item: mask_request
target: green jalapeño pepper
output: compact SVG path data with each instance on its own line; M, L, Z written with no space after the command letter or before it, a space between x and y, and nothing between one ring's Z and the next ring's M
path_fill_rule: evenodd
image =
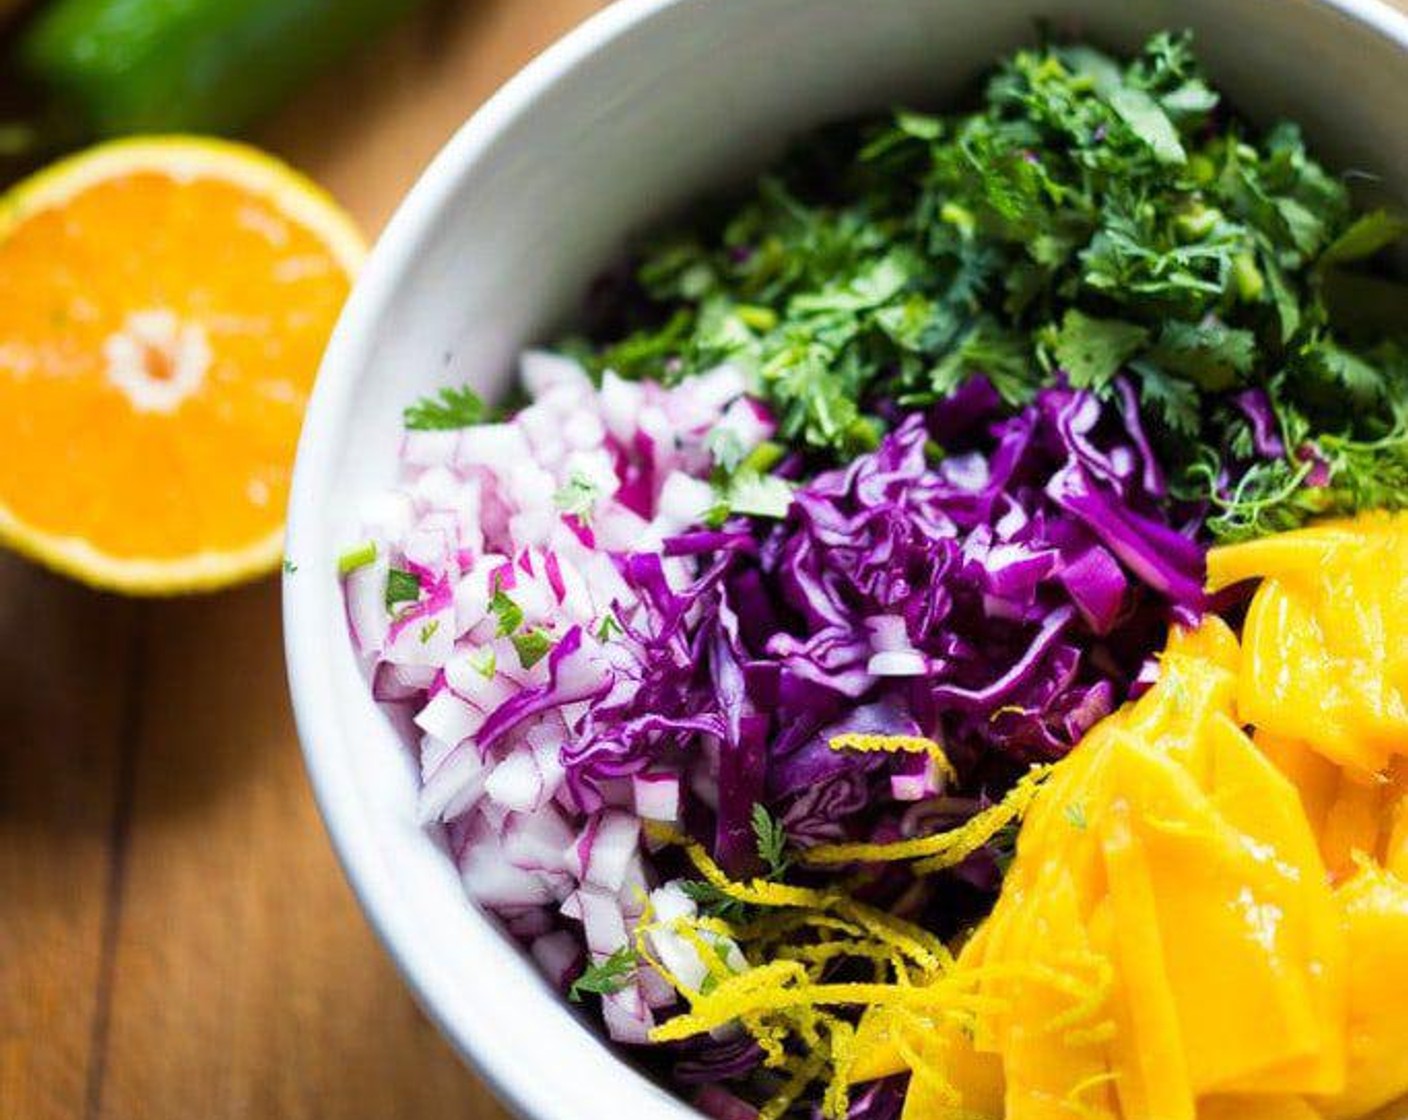
M301 84L413 8L420 0L53 0L23 33L18 45L20 70L33 82L75 140L132 133L171 131L235 133L285 100Z

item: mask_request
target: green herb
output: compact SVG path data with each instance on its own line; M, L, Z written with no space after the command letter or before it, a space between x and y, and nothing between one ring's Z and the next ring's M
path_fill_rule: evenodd
M539 662L550 650L554 643L554 639L539 627L525 632L511 634L511 640L518 655L522 668L529 669Z
M368 541L343 551L338 560L338 571L340 576L345 576L374 562L377 556L377 547L374 541Z
M603 495L602 488L588 476L580 472L574 472L568 481L554 493L554 502L558 509L565 514L577 517L584 524L589 523L596 503Z
M697 880L682 880L679 884L684 893L699 906L702 912L707 916L731 922L741 921L747 916L749 909L746 904L730 897L711 883Z
M716 526L722 524L730 515L741 515L777 519L786 517L792 502L792 485L777 476L762 474L748 467L744 467L718 487L718 499L705 516L706 523Z
M489 605L489 610L497 620L497 636L501 637L513 634L522 626L524 619L522 609L503 591L500 580L496 576L492 595Z
M1077 830L1085 830L1088 826L1084 804L1080 802L1073 802L1066 805L1064 812L1068 823Z
M1065 371L1074 388L1103 389L1121 368L1146 342L1149 332L1146 328L1123 321L1089 317L1074 307L1066 311L1059 329L1055 334L1051 348L1056 364Z
M1407 428L1401 406L1408 389L1401 349L1381 341L1402 328L1404 299L1379 280L1382 312L1365 324L1367 299L1329 297L1371 281L1372 257L1404 235L1408 221L1384 210L1355 215L1345 184L1312 160L1295 125L1280 123L1260 135L1218 107L1186 36L1161 33L1126 63L1087 47L1052 45L1017 52L998 66L971 111L941 117L902 111L887 122L818 135L739 204L647 247L636 274L659 324L582 353L594 370L673 381L729 361L746 371L779 420L779 442L806 450L817 462L845 461L877 443L892 407L925 408L981 372L1014 407L1062 373L1074 386L1109 395L1118 376L1128 377L1145 411L1146 427L1178 497L1224 507L1212 528L1231 539L1251 526L1300 524L1312 512L1350 512L1370 492L1402 506L1408 492L1384 493L1373 477L1392 474ZM1308 493L1300 442L1288 442L1285 463L1273 466L1250 453L1248 422L1232 398L1250 387L1265 391L1281 431L1356 449L1326 458L1331 484ZM750 464L726 431L706 440L722 484L712 521L740 512L773 517L785 510L781 488L729 490ZM1253 477L1239 492L1250 505L1240 510L1224 484Z
M623 946L602 961L588 963L582 974L574 981L569 990L569 999L575 1002L581 1002L584 993L610 995L622 990L637 966L635 955L629 947Z
M421 591L420 579L414 573L392 567L388 572L385 596L386 611L393 613L397 605L404 602L414 602L419 599Z
M440 620L433 619L422 626L419 631L419 639L422 644L427 644L440 628Z
M772 877L779 877L784 873L790 862L785 854L788 840L785 828L780 821L773 817L761 803L754 805L751 821L756 840L758 855L768 867Z
M290 575L296 573L298 569L297 565L289 558L285 557L282 562L282 569L284 573Z
M406 429L423 431L434 430L449 430L469 427L482 421L485 411L483 402L472 389L465 387L445 387L435 394L425 397L403 411L403 422Z
M595 632L596 640L603 643L625 633L623 628L612 612L608 610L602 617Z
M490 647L483 647L471 652L468 659L471 668L487 680L492 680L496 673L497 667L496 652Z
M704 446L711 456L716 467L726 474L731 474L740 467L747 455L741 439L736 430L730 427L718 426L711 430L705 438Z

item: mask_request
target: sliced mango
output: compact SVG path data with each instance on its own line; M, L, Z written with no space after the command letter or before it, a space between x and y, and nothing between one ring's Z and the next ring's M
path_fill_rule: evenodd
M1336 892L1347 935L1347 953L1351 963L1348 999L1348 1072L1345 1091L1316 1101L1327 1120L1355 1120L1408 1093L1408 883L1391 872L1368 863Z
M1394 754L1408 751L1408 601L1408 514L1371 514L1210 552L1208 559L1210 588L1260 576L1264 581L1254 596L1244 628L1238 704L1241 721L1275 736L1300 740L1366 781L1385 768Z

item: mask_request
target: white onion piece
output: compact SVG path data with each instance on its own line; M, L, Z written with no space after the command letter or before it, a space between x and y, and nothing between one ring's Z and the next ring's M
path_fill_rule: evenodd
M575 893L581 912L587 946L591 952L609 955L628 944L628 935L624 919L615 896L588 886L583 886Z
M525 813L533 809L543 800L543 784L541 775L532 753L512 753L495 767L485 783L485 792L498 804L517 813Z
M678 995L671 983L650 965L643 965L638 968L637 977L647 1007L653 1010L671 1006L677 1001Z
M486 714L463 699L450 689L441 689L414 718L414 723L427 734L445 742L455 744L471 737L482 727Z
M523 871L509 862L497 844L487 840L470 843L461 857L460 869L461 877L470 896L482 904L496 908L544 905L553 901L554 896L549 881L540 873Z
M538 936L530 946L530 954L553 986L565 991L576 973L584 955L580 940L568 930L558 930Z
M455 460L461 433L457 430L411 430L406 433L403 440L401 456L403 462L414 467L431 467L450 464Z
M634 816L614 810L608 810L602 813L588 852L582 855L582 878L584 882L615 893L622 888L631 858L637 851L640 823Z
M908 636L906 622L902 615L876 615L865 620L865 625L871 635L871 647L874 652L909 651L913 648Z
M511 816L504 830L503 849L505 857L523 870L561 872L566 870L564 853L572 835L570 828L552 807L548 806L529 813L516 813Z
M614 372L609 370L604 373L598 397L597 406L607 430L615 439L624 444L628 443L635 430L637 417L643 402L643 389L640 383L625 381Z
M681 798L681 787L678 773L639 773L632 778L632 801L635 813L642 818L668 823L675 823L679 818Z
M630 982L617 991L602 997L603 1015L609 1036L613 1041L630 1045L644 1045L650 1043L650 1032L656 1024L638 983Z
M480 424L465 431L464 438L460 440L454 458L454 465L461 469L478 466L497 470L510 463L525 461L531 458L531 450L524 434L516 425L509 423Z
M427 735L422 741L421 763L423 784L419 795L418 814L422 823L453 819L473 806L483 794L488 771L476 748L471 743L449 744Z
M567 388L578 398L590 395L592 388L590 379L579 363L563 356L545 350L528 350L521 355L519 361L520 376L527 393L534 399L542 398L551 391Z
M923 654L913 650L893 650L873 654L867 664L867 672L874 676L883 677L897 677L920 676L927 672L927 660Z
M935 796L942 791L944 784L944 773L935 759L928 759L924 771L916 774L892 774L890 778L891 793L896 800L909 802L918 801Z
M665 480L659 497L657 518L680 529L698 523L717 501L714 488L704 481L690 476L680 471L674 471Z
M440 666L448 658L455 644L453 610L446 609L417 615L388 631L387 640L384 650L386 659L402 664Z
M424 471L415 481L412 491L417 506L423 510L448 516L448 524L455 524L453 513L460 496L461 484L454 471L444 466L435 466Z
M384 647L389 628L389 620L385 604L385 598L388 570L384 547L377 547L377 557L371 563L351 571L345 579L345 593L349 623L359 651L365 654L379 653Z

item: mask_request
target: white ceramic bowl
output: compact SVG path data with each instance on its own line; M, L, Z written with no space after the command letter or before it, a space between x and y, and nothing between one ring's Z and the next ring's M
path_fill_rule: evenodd
M540 979L529 962L468 902L440 840L415 822L415 770L396 730L372 702L348 640L334 557L355 535L358 503L394 476L401 407L434 386L467 381L491 397L505 389L519 348L553 336L598 270L616 258L629 236L711 188L759 168L789 138L821 122L899 103L939 105L1003 53L1032 37L1036 15L1125 51L1160 27L1190 26L1217 83L1253 116L1298 118L1331 165L1375 168L1401 202L1408 196L1408 19L1369 0L624 0L604 10L531 64L475 115L427 170L382 237L337 327L307 413L293 486L288 551L298 570L285 578L286 643L293 697L307 764L331 836L364 909L421 1002L452 1042L515 1110L534 1120L610 1120L693 1116L693 1112L622 1063Z

